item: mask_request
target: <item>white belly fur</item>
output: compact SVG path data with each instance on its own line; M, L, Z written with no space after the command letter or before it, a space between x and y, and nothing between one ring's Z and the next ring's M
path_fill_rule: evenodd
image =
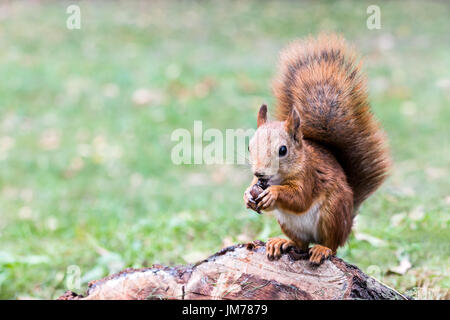
M277 209L274 211L279 223L286 229L300 239L305 242L319 242L318 225L320 214L321 202L317 202L312 205L308 211L302 214L296 214L285 212L279 209Z

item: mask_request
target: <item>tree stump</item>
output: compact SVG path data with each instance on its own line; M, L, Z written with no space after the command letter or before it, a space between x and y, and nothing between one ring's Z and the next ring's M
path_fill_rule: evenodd
M330 299L334 300L349 299L409 299L403 295L365 274L355 266L351 265L336 257L332 257L319 266L312 265L308 260L308 253L296 248L292 248L278 260L268 261L265 252L265 244L259 240L250 243L231 246L223 249L205 260L193 265L170 267L155 265L151 268L129 269L102 279L90 282L85 296L68 291L58 299L164 299L249 299L253 300L260 299Z

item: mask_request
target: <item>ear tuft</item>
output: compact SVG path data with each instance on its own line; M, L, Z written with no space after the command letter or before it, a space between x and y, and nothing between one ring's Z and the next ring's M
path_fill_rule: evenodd
M300 116L297 109L293 107L287 119L286 120L286 125L285 123L286 130L289 134L296 142L300 142L302 136L301 131L301 121Z
M259 127L265 123L267 122L267 106L266 104L262 104L259 110L257 120L257 127Z

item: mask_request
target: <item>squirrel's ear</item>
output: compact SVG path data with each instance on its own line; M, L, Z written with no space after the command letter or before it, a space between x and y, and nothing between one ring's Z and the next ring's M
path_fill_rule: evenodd
M259 127L265 123L266 123L267 119L267 106L266 104L262 104L259 110L257 120L257 127Z
M297 109L293 107L287 119L285 124L286 130L295 141L300 142L301 136L300 125L301 127L301 121L300 116Z

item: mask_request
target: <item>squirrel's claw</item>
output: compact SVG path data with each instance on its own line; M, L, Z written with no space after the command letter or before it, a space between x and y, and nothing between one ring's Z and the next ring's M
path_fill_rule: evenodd
M256 200L257 204L257 209L260 210L270 210L274 208L277 199L277 195L273 188L269 187L269 188L265 190L260 194Z
M322 264L325 259L329 258L332 254L332 250L327 247L319 245L315 245L309 250L310 256L310 257L309 261L313 263L318 265Z
M251 209L259 213L260 213L259 209L257 209L257 204L256 202L251 195L249 191L250 188L244 192L244 197L243 197L246 207L246 208Z
M264 190L261 194L258 194L260 195L256 198L256 202L258 202L263 198L269 193L269 189Z
M266 253L267 257L269 260L278 259L280 258L282 253L286 252L289 248L295 245L293 241L285 239L279 238L272 238L267 241L266 246Z

